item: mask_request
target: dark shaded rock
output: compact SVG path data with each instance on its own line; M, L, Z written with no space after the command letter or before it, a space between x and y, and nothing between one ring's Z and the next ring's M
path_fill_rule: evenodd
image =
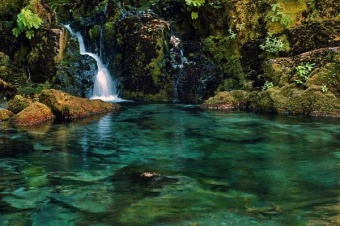
M67 44L64 51L63 58L62 62L58 66L57 72L51 81L51 87L54 89L61 90L68 93L73 95L82 97L86 97L90 96L92 91L93 85L93 78L95 75L97 68L96 63L94 59L88 56L80 56L79 44L76 37L71 37L71 35L64 29L67 34L65 37L65 41Z
M27 107L23 110L11 118L10 122L14 125L17 126L30 126L42 123L46 121L51 120L55 117L54 116L50 108L43 104L38 102L34 102Z
M15 87L11 84L4 81L0 79L0 91L3 96L4 94L6 98L10 98L14 97L14 96L17 92L17 88Z
M165 65L165 60L169 53L168 44L170 38L169 23L163 20L156 18L153 14L147 13L143 13L141 14L128 16L117 23L117 39L119 51L120 53L117 58L117 65L120 65L119 70L121 74L122 96L123 98L132 99L130 98L136 99L140 93L147 98L164 101L168 99L167 97L168 93L173 93L173 89L172 80L168 74L163 72Z
M46 29L40 29L32 39L31 44L32 48L30 52L27 56L27 63L29 64L30 74L30 78L33 82L38 83L43 83L53 78L57 71L57 66L60 62L62 58L63 52L64 47L65 49L64 38L64 28L60 27L51 27Z
M290 45L291 49L289 53L290 56L296 55L301 53L325 47L329 47L340 46L340 41L339 37L340 31L340 25L339 21L333 20L327 20L325 21L317 22L313 22L307 23L297 27L292 28L287 31L287 35Z
M110 103L105 102L101 100L91 100L84 98L76 97L64 92L52 89L48 90L43 90L39 97L39 101L44 104L48 106L52 111L55 116L59 119L72 119L85 117L93 115L98 114L109 112L115 110L119 110L120 106L116 104Z
M17 113L18 113L27 107L32 103L32 100L21 95L15 95L14 98L9 101L7 105L7 109L11 111L16 114Z

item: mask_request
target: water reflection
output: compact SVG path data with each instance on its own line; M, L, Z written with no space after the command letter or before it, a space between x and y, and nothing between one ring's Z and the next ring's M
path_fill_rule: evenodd
M31 131L8 128L0 132L1 159L0 164L0 225L26 224L31 225L190 225L304 225L333 225L339 220L340 173L339 164L340 130L338 121L259 115L243 112L204 112L194 106L157 104L145 105L127 103L124 111L68 124L55 124L38 131Z

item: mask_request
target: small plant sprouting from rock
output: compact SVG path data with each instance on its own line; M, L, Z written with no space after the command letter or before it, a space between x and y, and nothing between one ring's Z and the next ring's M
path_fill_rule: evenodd
M237 36L237 35L231 28L228 30L229 34L228 37L232 40L236 38Z
M192 8L196 9L191 12L191 18L193 19L197 19L198 17L198 12L195 10L197 9L204 5L205 4L205 0L185 0L187 6L188 5L190 7L194 7Z
M295 67L295 69L297 72L299 76L299 78L294 81L298 84L303 84L308 81L310 72L311 72L314 67L315 63L311 63L307 62L305 65L301 64L301 65Z
M286 28L288 27L292 20L291 17L283 12L283 8L281 7L279 3L276 3L271 5L271 15L269 16L272 22L278 22Z
M327 85L322 85L321 88L322 92L325 92L323 93L328 92L328 88Z
M273 87L273 85L274 87L273 82L270 82L266 81L264 85L262 87L262 91L264 91L268 89Z
M278 39L275 37L270 33L268 33L265 43L260 45L260 48L265 51L269 53L277 53L282 50L283 50L285 46L284 45L280 39Z
M30 39L35 36L34 35L34 29L38 29L43 22L41 18L35 13L33 11L33 7L34 1L30 1L30 4L25 7L21 11L17 16L17 27L15 27L12 31L12 32L17 38L21 33L25 32L26 38Z

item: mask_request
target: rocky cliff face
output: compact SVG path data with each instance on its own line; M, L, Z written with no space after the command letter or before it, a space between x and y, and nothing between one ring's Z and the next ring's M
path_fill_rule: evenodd
M95 73L96 66L92 59L80 55L76 40L71 38L68 32L60 25L70 23L73 29L82 33L87 51L98 54L102 59L118 82L121 97L126 99L200 103L219 92L238 90L245 91L250 100L243 107L264 111L287 112L320 115L336 115L339 110L335 103L339 102L339 62L338 58L340 42L339 2L327 0L316 1L304 0L289 1L281 0L261 0L257 1L243 0L206 0L200 7L188 4L184 0L140 1L96 0L98 1L62 1L43 1L40 13L45 20L44 26L40 28L35 38L29 41L24 38L16 39L10 36L8 29L2 31L7 37L6 42L12 41L17 44L11 47L2 45L0 51L11 59L5 68L0 68L3 72L1 79L19 86L26 87L28 78L35 83L46 83L53 87L84 97L90 95L93 84L92 79ZM309 100L325 100L334 110L330 112L317 114L319 104L314 104L312 109L300 110L295 107L278 107L283 102L289 105L301 96L307 95ZM14 18L3 12L0 16L13 24ZM17 11L23 6L10 4L6 6L7 11L13 8ZM273 105L267 106L263 104L265 100ZM1 22L10 29L10 23ZM21 65L19 71L14 65Z

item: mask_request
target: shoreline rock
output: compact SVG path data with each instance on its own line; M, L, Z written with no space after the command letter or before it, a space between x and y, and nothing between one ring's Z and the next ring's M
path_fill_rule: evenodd
M50 108L43 104L38 102L34 102L14 116L10 119L10 123L17 126L30 126L39 124L53 119L55 117L54 116Z
M112 103L108 103L101 100L91 100L70 95L70 94L58 90L51 89L47 90L43 90L39 96L39 101L34 102L30 99L18 95L8 103L10 109L4 109L0 110L0 121L4 121L9 120L10 124L17 126L30 126L37 125L50 120L56 119L61 120L78 119L109 112L120 109L120 105ZM11 107L14 111L10 111Z
M90 100L86 98L82 98L70 95L70 94L58 90L52 89L47 90L43 90L39 96L39 101L49 107L58 119L72 119L81 118L93 115L110 112L111 111L120 109L120 106L117 104L105 102L101 100Z

